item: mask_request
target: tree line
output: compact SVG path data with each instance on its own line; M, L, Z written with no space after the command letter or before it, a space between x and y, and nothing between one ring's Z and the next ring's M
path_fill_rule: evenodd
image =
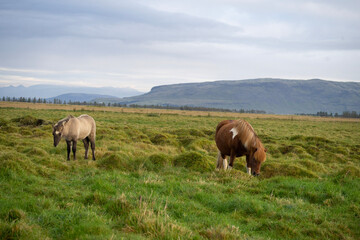
M299 115L313 116L326 117L344 118L360 118L360 112L358 113L355 111L343 111L341 114L337 113L329 113L324 111L320 111L315 114L296 114Z
M134 104L112 103L108 103L92 101L91 102L83 101L70 101L72 100L67 101L59 99L55 99L51 100L43 98L17 97L7 97L3 96L2 101L20 102L37 103L59 104L70 105L78 105L101 106L115 107L142 108L165 109L183 110L190 111L203 111L226 112L250 113L261 114L266 114L266 111L260 110L248 109L250 110L242 109L229 109L219 108L203 107L189 106L163 105L144 105Z

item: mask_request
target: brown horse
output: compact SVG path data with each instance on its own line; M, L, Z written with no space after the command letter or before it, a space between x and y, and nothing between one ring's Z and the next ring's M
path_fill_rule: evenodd
M57 122L53 127L54 146L56 147L62 138L65 138L67 145L67 160L70 160L70 156L71 142L72 144L72 149L74 157L74 160L76 160L76 150L77 142L79 139L83 140L84 145L85 149L85 160L88 156L89 143L91 143L92 155L94 161L95 159L95 145L96 129L96 125L94 119L90 116L86 115L82 115L77 117L70 115L69 116Z
M217 125L215 137L216 144L219 150L217 165L217 169L223 168L225 169L233 167L235 157L240 157L244 155L246 156L247 168L247 172L255 176L259 175L260 171L261 164L266 160L266 150L262 144L259 138L256 134L252 126L247 122L243 120L224 120ZM227 166L227 162L226 157L230 156L229 166Z

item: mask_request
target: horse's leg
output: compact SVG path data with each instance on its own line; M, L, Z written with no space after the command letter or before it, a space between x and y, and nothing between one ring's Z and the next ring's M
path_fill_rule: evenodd
M247 168L247 172L250 176L251 174L251 168L249 155L246 155Z
M228 163L227 162L226 155L223 155L219 150L217 164L217 169L219 169L223 168L225 171L228 167Z
M229 165L229 169L233 168L234 158L235 160L236 155L234 151L232 150L231 149L230 158Z
M92 160L96 160L95 157L95 139L90 139L91 146L92 152Z
M67 159L69 162L70 158L71 145L71 141L66 140L67 146Z
M221 169L223 164L223 159L221 155L221 154L220 150L218 153L217 164L217 169Z
M77 141L75 140L73 140L72 150L73 152L74 160L76 160L76 151Z
M89 143L89 139L87 136L84 140L83 138L83 141L85 149L85 159L88 159L88 155Z
M229 167L226 155L223 159L223 166L224 170L227 170Z

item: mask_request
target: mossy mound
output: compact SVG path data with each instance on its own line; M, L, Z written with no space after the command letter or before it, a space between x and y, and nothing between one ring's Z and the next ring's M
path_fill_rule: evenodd
M174 137L172 135L164 133L157 133L150 137L150 141L154 144L159 145L174 145L174 146L178 145L178 143Z
M312 171L320 172L323 173L327 173L327 169L325 168L324 164L311 160L307 159L303 160L300 160L299 163L308 169Z
M151 155L147 158L143 164L146 169L152 171L156 171L160 170L166 166L170 165L172 158L169 156L161 153L159 154L155 154Z
M8 173L11 172L21 173L22 172L29 172L35 174L36 174L36 165L24 155L20 153L14 152L3 151L1 152L0 153L0 171L4 171Z
M360 178L360 168L356 166L347 166L345 167L336 174L337 176L350 177L355 177Z
M211 152L215 152L217 151L217 147L216 146L215 141L211 141L207 139L203 138L198 138L200 139L196 139L189 144L189 149L197 151L205 151L210 153Z
M10 122L4 119L0 118L0 128L8 125L9 123Z
M183 153L175 157L173 162L174 166L184 167L191 170L195 171L202 172L210 171L214 169L214 166L212 166L212 163L208 156L204 154L198 152L192 151L188 151L190 152Z
M27 154L27 156L39 157L40 156L48 156L48 154L44 149L36 147L30 147L32 148L28 148L23 151L23 152Z
M261 169L261 175L266 178L268 178L276 176L286 176L301 177L316 178L320 177L317 174L312 171L309 170L297 165L293 164L266 162L262 168Z
M130 167L129 159L128 158L125 154L117 153L106 153L103 157L102 159L97 162L97 166L104 169L109 170L117 169L122 170L128 170Z
M190 128L192 129L178 129L173 131L172 133L179 136L191 136L200 137L204 137L206 136L204 132L202 130L196 129Z
M136 128L128 126L124 126L124 130L127 135L128 135L127 138L132 140L132 142L138 142L151 143L150 139L149 139L148 135L147 135L142 131Z
M180 136L179 135L178 140L183 147L189 147L187 146L191 145L191 143L197 139L196 137L189 135L185 136Z
M150 155L148 159L149 159L150 162L156 166L163 167L169 164L170 160L168 155L162 154L152 154L154 155Z
M296 145L283 145L279 147L278 147L277 151L274 152L279 152L284 155L287 155L293 157L297 157L300 159L302 159L312 157L302 146Z
M32 116L28 115L25 116L13 119L12 120L12 121L17 123L21 126L39 126L44 124L45 122L45 120L36 118Z

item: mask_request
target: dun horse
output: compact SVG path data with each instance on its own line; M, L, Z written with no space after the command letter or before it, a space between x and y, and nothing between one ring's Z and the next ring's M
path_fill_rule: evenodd
M260 174L260 169L261 165L266 159L266 150L262 144L259 138L256 134L252 126L247 122L243 120L224 120L217 125L215 138L216 144L219 150L217 165L217 168L223 168L225 169L233 167L235 157L240 157L245 155L247 164L247 172L251 175L256 176ZM230 156L230 161L228 166L226 158L228 156Z
M70 115L69 116L61 120L54 125L53 128L54 146L56 147L62 138L66 139L67 147L67 160L70 160L70 156L71 144L72 142L72 149L74 157L74 160L76 160L76 150L77 142L80 138L83 141L85 149L85 159L88 159L88 155L89 143L91 143L92 155L92 159L95 160L95 145L96 129L96 125L94 119L90 116L86 115L82 115L77 117Z

